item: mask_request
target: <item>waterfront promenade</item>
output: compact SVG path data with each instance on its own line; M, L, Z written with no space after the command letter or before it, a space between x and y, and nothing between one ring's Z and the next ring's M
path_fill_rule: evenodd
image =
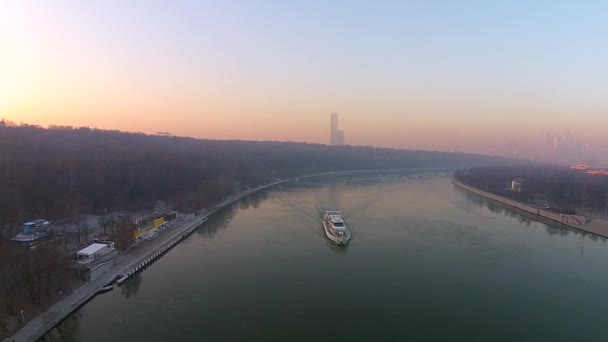
M135 247L129 250L129 252L120 254L105 265L100 267L107 268L95 280L80 287L52 306L45 312L31 320L11 337L4 341L35 341L40 338L56 325L81 306L94 297L99 293L104 291L104 287L112 284L119 276L143 261L168 242L174 239L193 226L202 224L201 217L192 216L186 221L181 224L165 230L160 233L158 237L152 240L144 241Z
M4 340L8 342L17 341L36 341L69 315L104 290L106 286L113 284L116 279L155 254L168 243L195 227L201 226L205 222L204 218L241 199L258 191L293 180L293 179L279 180L246 191L241 194L231 197L197 215L191 214L186 216L182 222L160 232L156 239L144 241L122 253L103 265L105 269L95 280L80 287L56 303L43 313L29 321L12 336Z
M608 221L577 215L573 215L561 214L504 197L481 190L463 183L453 178L452 179L452 183L460 188L488 199L516 208L538 217L542 217L572 228L591 233L607 238L608 238Z

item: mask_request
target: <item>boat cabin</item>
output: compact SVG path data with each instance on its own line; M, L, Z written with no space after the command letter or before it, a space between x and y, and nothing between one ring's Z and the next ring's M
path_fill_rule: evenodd
M341 214L329 214L328 216L329 220L334 228L337 229L345 229L345 226L343 218Z
M22 231L23 235L32 235L37 233L40 232L46 231L46 230L50 224L50 222L42 219L38 219L33 221L24 223L22 227Z

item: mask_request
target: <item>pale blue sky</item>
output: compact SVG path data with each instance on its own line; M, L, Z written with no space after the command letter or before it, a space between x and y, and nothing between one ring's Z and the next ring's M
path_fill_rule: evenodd
M562 132L568 130L597 146L603 144L608 115L605 91L608 80L608 2L576 1L128 1L1 1L0 6L0 53L0 69L7 76L0 80L0 114L17 121L74 124L154 132L164 129L178 134L204 137L287 140L326 142L329 112L338 111L349 142L354 144L502 153L508 140L516 140L531 151L547 130ZM515 131L508 128L515 119L527 122Z

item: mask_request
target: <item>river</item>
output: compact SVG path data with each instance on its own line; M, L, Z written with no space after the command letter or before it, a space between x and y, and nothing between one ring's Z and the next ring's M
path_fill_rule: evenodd
M608 258L608 246L603 238L534 220L524 214L484 200L453 186L447 173L412 172L407 174L312 178L255 194L213 215L208 223L150 267L111 292L98 296L46 335L44 341L229 341L246 340L269 341L316 341L425 340L531 341L546 340L603 340L608 309L608 274L605 270ZM352 240L346 248L335 247L325 238L320 221L321 211L341 208L352 230Z

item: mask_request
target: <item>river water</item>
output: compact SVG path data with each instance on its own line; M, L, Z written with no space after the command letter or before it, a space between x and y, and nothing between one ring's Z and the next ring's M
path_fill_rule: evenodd
M413 173L397 175L376 175L310 179L256 194L212 216L207 224L150 267L111 292L98 296L48 334L44 341L229 341L234 340L279 341L346 340L350 341L383 340L477 340L482 341L605 340L608 311L608 247L604 239L554 225L535 221L521 213L484 200L454 187L447 173ZM346 248L335 247L324 236L319 215L326 210L342 209L352 231L352 240Z

